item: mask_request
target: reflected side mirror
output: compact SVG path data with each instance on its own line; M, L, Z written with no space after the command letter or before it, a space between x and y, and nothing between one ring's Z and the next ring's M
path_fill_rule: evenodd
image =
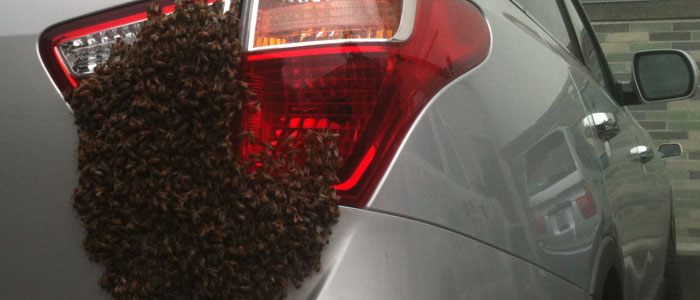
M666 144L663 144L659 145L658 151L659 153L661 158L673 158L680 157L682 154L682 148L680 144L676 143L670 143Z
M621 129L618 124L614 114L610 113L604 113L600 112L591 114L584 118L582 122L584 127L591 128L598 138L607 141L613 138L618 135Z
M694 96L698 85L698 68L696 63L692 57L686 52L681 50L649 50L635 53L632 68L632 82L621 83L625 98L626 104L634 104L651 103L682 100Z

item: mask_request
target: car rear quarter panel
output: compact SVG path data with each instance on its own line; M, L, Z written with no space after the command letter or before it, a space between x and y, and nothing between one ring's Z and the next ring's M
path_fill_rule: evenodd
M604 193L597 156L593 156L593 136L582 124L587 114L570 71L576 65L574 57L555 42L519 9L509 1L474 1L482 10L490 25L492 33L492 49L486 61L442 90L430 103L412 129L369 205L369 209L418 219L471 237L529 261L561 276L588 292L597 248L603 234ZM592 187L600 208L594 218L573 224L581 234L556 236L538 231L536 203L527 195L528 171L534 163L526 158L526 151L548 134L562 129L570 133L575 150L570 153L582 163L579 172ZM564 200L557 196L549 200L552 207L564 205ZM552 214L543 216L548 222L558 216ZM553 186L557 180L548 183Z
M0 1L0 92L0 181L0 299L99 299L107 296L97 285L101 271L99 266L90 262L80 245L84 233L71 207L71 196L77 182L77 162L75 151L77 144L77 133L70 110L46 73L37 51L37 45L41 32L52 24L122 3L118 0L30 1Z
M460 234L418 221L359 209L342 208L340 222L334 228L330 243L322 258L323 269L307 279L299 290L290 290L289 299L490 299L588 299L587 294L568 282L527 262Z

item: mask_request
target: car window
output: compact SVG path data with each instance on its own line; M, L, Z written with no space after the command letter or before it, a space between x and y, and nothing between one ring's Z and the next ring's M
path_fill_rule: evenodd
M579 41L583 62L586 66L594 78L604 87L609 90L610 90L607 79L604 72L603 63L605 63L601 58L600 54L595 46L595 42L592 33L588 31L584 24L584 23L571 0L565 0L565 5L571 19L572 25Z
M527 164L526 169L528 195L531 196L551 186L577 170L572 153L564 136L561 131L556 131L540 141L529 149L525 155Z
M527 13L533 18L553 36L557 40L574 54L572 41L570 36L559 6L559 1L543 0L516 0Z

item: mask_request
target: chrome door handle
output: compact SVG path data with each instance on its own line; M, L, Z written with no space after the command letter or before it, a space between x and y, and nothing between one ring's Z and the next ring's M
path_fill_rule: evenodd
M654 156L653 149L652 151L651 147L646 146L642 145L641 146L637 146L630 149L629 158L633 161L638 161L642 163L646 163L652 160Z
M619 126L616 118L613 113L599 112L588 115L583 121L584 126L592 129L596 133L597 137L601 139L606 141L611 139L619 134L621 130Z

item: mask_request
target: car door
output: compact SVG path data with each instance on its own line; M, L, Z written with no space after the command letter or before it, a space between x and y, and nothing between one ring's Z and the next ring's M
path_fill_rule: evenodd
M660 158L654 158L653 145L649 136L633 118L626 107L621 107L614 101L615 87L607 66L593 34L587 26L580 7L576 7L572 0L564 0L571 19L571 24L579 41L581 61L586 68L572 68L572 74L589 114L584 123L593 131L595 148L600 160L600 164L617 241L622 250L624 263L627 294L635 298L652 297L658 284L660 276L663 272L663 236L667 226L664 222L663 188Z
M532 223L532 230L538 252L538 262L560 275L575 282L584 289L588 290L595 271L595 257L601 243L604 211L598 203L604 196L603 181L590 129L585 127L584 121L589 113L582 100L574 79L570 74L572 67L579 66L576 50L577 41L569 30L562 12L563 4L559 1L513 0L525 13L555 41L550 47L559 55L546 57L549 61L545 64L533 60L537 56L532 54L529 65L535 66L543 73L555 74L553 68L547 68L546 64L562 64L566 70L556 74L570 84L562 91L554 105L530 128L506 147L505 156L514 158L510 165L515 174L515 178L523 190L528 216ZM555 89L554 80L544 81L533 81L529 78L525 82L535 83L522 92L544 88Z

